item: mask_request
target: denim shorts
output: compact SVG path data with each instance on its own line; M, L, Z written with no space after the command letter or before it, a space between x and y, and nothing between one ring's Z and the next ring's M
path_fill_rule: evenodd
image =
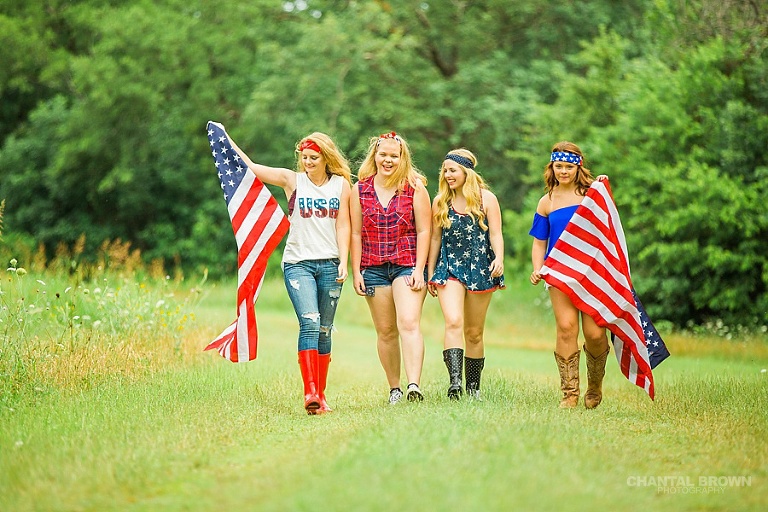
M374 296L376 287L384 287L391 286L395 279L406 276L411 276L413 272L413 267L389 263L367 267L361 270L365 285L367 296Z

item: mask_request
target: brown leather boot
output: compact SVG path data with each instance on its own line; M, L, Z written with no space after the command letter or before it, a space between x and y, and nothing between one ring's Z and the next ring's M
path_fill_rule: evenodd
M578 351L566 358L554 353L560 376L561 382L561 389L563 393L563 397L560 403L560 408L573 408L577 406L579 395L579 369L580 351Z
M586 356L586 361L588 381L588 386L584 398L584 404L587 409L592 409L596 407L601 403L602 397L602 384L605 372L605 368L609 349L607 349L602 355L595 357L584 347L584 352Z

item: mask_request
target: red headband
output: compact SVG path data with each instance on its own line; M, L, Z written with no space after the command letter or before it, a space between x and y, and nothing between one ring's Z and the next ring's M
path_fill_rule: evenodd
M396 132L392 131L392 132L385 133L379 136L379 138L377 142L377 146L379 145L382 139L393 139L395 140L399 143L401 143L401 139L399 137L396 133Z
M317 144L313 141L310 139L305 139L299 146L299 150L300 152L304 150L305 149L309 149L314 151L318 153L322 153L321 149L318 144Z

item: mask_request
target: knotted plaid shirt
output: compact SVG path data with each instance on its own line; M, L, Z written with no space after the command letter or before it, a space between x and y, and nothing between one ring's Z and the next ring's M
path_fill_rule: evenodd
M365 268L386 263L412 267L416 262L416 232L413 202L414 188L406 182L404 189L393 196L386 208L381 204L376 193L373 182L375 175L358 182L363 222L361 231L362 247L361 267Z

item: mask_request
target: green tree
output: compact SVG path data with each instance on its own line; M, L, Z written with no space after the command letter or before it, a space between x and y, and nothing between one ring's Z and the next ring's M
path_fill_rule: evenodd
M527 143L532 149L562 139L574 140L585 149L592 172L610 175L627 236L636 288L653 316L683 325L718 318L731 323L761 324L767 321L768 216L759 198L767 197L765 179L767 165L765 153L759 149L767 144L768 104L752 85L763 79L766 67L759 54L744 52L751 35L726 43L717 37L688 51L676 53L671 63L658 51L631 58L629 43L614 33L604 33L571 60L571 65L585 70L563 79L559 98L552 106L538 105L536 114L550 129L531 129Z

